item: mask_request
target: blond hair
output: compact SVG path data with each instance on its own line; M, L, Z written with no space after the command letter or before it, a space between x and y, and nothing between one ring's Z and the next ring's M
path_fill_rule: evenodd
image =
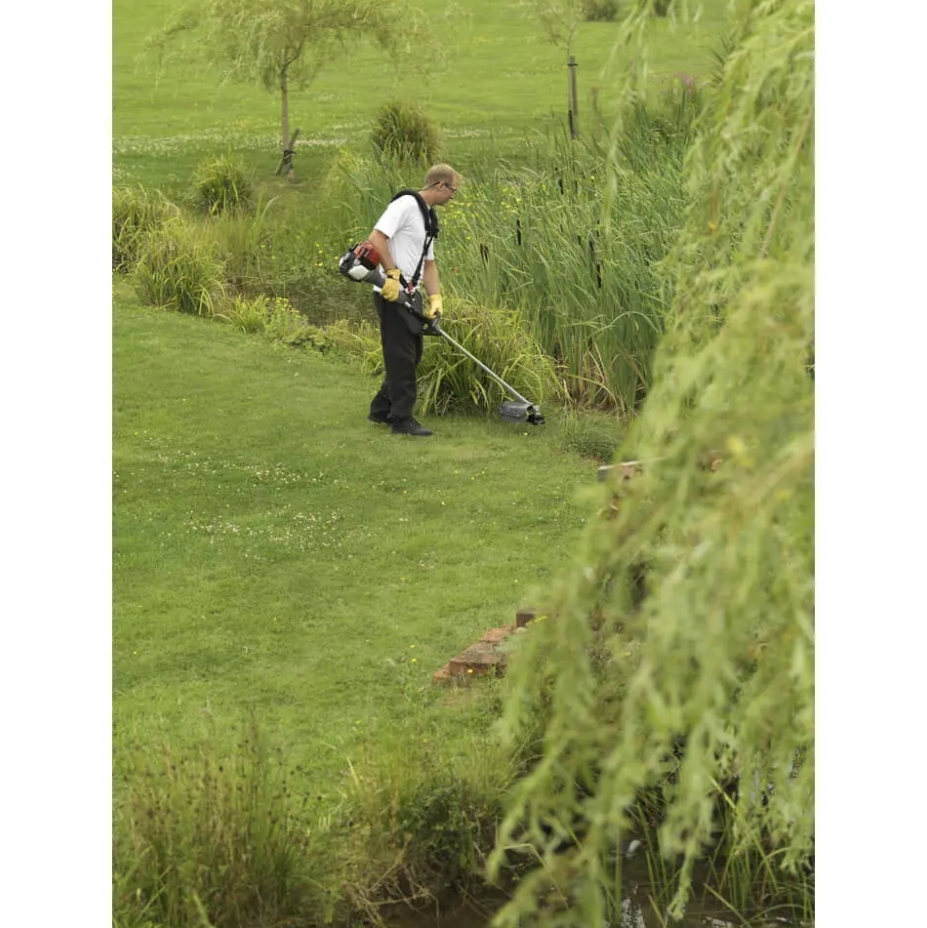
M431 167L427 172L424 183L425 188L433 186L443 182L452 187L458 186L462 176L447 164L438 164Z

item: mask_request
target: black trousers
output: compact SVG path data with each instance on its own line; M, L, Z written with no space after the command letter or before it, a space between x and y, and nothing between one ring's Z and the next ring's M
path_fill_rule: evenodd
M385 378L379 390L371 402L370 414L380 417L386 416L395 420L411 418L417 395L417 368L423 353L423 334L413 334L404 316L404 311L391 302L384 300L379 293L373 292L374 305L380 321L380 330L385 370Z

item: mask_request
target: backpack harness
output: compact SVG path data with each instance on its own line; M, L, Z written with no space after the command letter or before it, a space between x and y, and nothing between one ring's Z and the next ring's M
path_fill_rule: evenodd
M391 198L391 202L408 195L415 198L423 217L426 231L426 237L422 253L412 279L406 286L410 293L417 288L420 279L425 257L429 248L439 233L439 226L437 216L433 208L429 207L417 191L410 189L405 189L398 192Z

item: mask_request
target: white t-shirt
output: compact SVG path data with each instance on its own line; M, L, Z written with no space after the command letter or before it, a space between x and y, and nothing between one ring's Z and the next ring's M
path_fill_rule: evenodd
M409 194L389 203L384 212L374 227L388 238L391 255L407 281L411 280L421 258L426 236L426 228L423 215L416 199ZM424 260L434 260L434 241L431 242ZM380 287L374 287L374 291L379 291Z

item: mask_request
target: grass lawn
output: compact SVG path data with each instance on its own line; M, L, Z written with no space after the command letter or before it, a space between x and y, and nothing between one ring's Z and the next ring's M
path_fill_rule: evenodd
M209 717L231 739L250 707L295 764L328 783L360 749L393 737L459 745L467 726L484 724L479 717L449 710L447 693L430 686L431 673L493 625L510 622L520 604L538 603L546 584L574 555L596 483L594 462L558 450L557 423L535 429L494 419L452 418L432 420L437 435L425 441L393 436L364 418L375 384L355 367L331 356L283 348L216 323L142 307L119 281L114 308L113 707L116 751L135 742L195 743Z
M414 100L445 130L448 159L463 168L486 147L498 154L530 130L543 126L554 115L562 123L567 109L566 51L550 42L529 5L517 2L418 0L445 55L427 77L385 61L369 42L331 62L308 88L290 94L291 126L302 129L296 164L302 178L316 176L340 145L366 150L374 113L385 102L399 98ZM139 182L163 187L184 186L197 162L206 155L230 150L243 154L255 170L271 175L279 154L279 102L257 86L221 84L221 73L169 63L160 73L155 58L143 55L146 37L161 26L181 0L154 0L146 4L113 0L113 91L114 179L120 183ZM727 0L704 0L696 20L682 25L655 17L648 29L650 56L655 81L678 72L701 76L711 67L710 47L728 23ZM616 81L628 66L630 50L616 45L618 23L583 22L576 32L573 49L578 65L580 127L590 125L592 93L597 89L599 108L609 113Z
M114 715L117 747L163 735L190 742L200 736L205 716L228 724L253 706L285 742L293 762L328 779L372 736L454 740L459 732L429 681L434 670L491 626L510 621L517 606L542 600L546 584L572 556L588 511L595 506L595 464L563 452L556 422L528 431L495 420L455 418L437 422L437 436L424 442L396 438L365 421L367 403L376 386L354 366L318 353L298 353L202 320L142 308L121 281L116 288L113 359L114 431ZM566 108L565 51L551 44L525 6L515 3L421 1L445 47L446 59L428 80L393 69L366 46L325 68L311 88L291 95L291 124L303 130L297 168L304 181L287 192L311 205L312 177L342 145L365 151L373 114L382 103L401 96L417 100L446 130L449 158L462 167L487 146L515 140ZM220 85L219 75L171 67L156 76L153 60L139 60L146 36L162 25L178 0L154 0L145 6L117 0L113 6L114 181L184 188L200 158L230 150L242 153L266 183L277 160L278 102L257 87ZM650 27L656 75L706 72L709 46L725 25L725 0L709 0L697 22L683 26L655 18ZM587 119L592 86L600 86L602 106L628 58L615 44L617 24L583 23L573 46L580 68L580 119ZM459 725L484 725L482 717L461 712Z

